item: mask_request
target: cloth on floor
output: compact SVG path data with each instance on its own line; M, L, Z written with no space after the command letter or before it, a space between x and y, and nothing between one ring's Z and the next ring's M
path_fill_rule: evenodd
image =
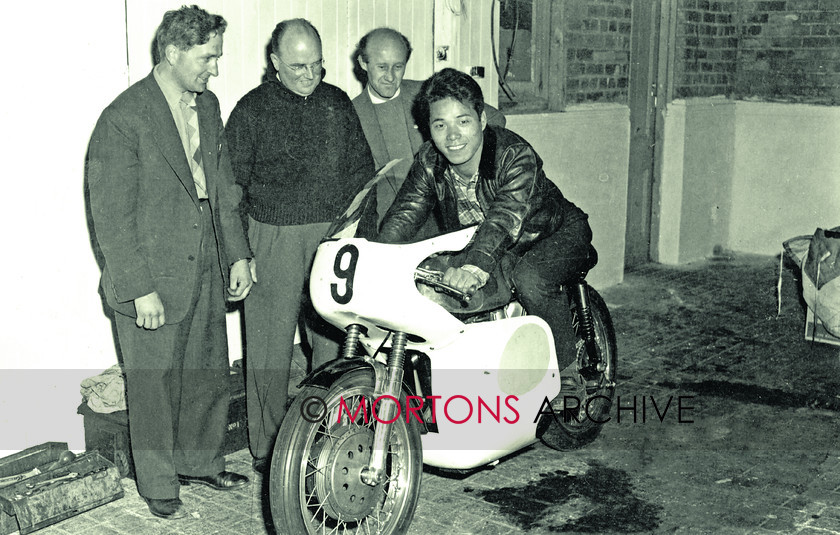
M91 410L100 413L110 413L126 409L124 377L120 366L116 364L95 376L83 379L80 385L82 397Z

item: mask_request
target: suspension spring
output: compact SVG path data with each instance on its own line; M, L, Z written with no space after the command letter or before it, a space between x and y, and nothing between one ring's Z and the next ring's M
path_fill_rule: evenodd
M603 371L604 364L600 362L599 355L595 343L594 319L593 319L587 287L584 282L576 284L577 295L579 328L580 326L588 356L588 365L595 368L599 371Z
M356 324L353 324L347 327L345 341L342 353L343 358L348 359L356 358L356 349L360 339L361 329L360 325Z
M406 347L407 336L405 332L396 332L393 334L392 347L387 363L390 370L398 370L401 375L404 367L405 357L405 345Z

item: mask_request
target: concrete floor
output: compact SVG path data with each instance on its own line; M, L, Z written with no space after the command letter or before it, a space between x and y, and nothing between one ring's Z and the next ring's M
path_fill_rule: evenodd
M559 453L538 443L492 467L456 477L428 469L423 474L421 497L409 535L478 535L572 533L753 533L840 534L840 359L838 347L804 340L804 313L791 269L784 270L782 313L777 317L776 288L779 258L734 255L676 268L648 265L628 273L624 283L601 291L611 309L618 336L621 407L637 402L636 422L630 410L621 411L621 422L610 421L594 444L575 452ZM251 471L249 454L244 450L228 456L228 468L252 476L252 485L226 494L198 486L185 487L181 494L193 518L167 522L150 516L131 479L123 479L124 498L40 531L45 535L154 534L272 534L264 496L265 483ZM675 404L678 396L685 396L683 404L694 408L682 414L694 423L679 423L673 403L661 422L650 403L652 397L660 411L670 397ZM645 418L642 422L641 399L647 399Z

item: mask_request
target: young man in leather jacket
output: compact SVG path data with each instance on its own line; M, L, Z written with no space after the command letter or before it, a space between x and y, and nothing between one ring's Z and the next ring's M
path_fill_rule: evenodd
M451 261L442 281L466 293L473 293L483 286L498 268L511 284L518 298L528 312L545 320L551 327L561 370L575 359L575 343L568 300L561 285L584 274L597 262L587 215L563 196L559 189L544 173L542 160L529 143L512 131L487 125L481 88L469 75L453 69L444 69L425 81L415 102L417 116L428 125L431 139L421 147L402 187L382 222L378 241L392 243L408 242L435 209L445 232L479 224L472 242Z

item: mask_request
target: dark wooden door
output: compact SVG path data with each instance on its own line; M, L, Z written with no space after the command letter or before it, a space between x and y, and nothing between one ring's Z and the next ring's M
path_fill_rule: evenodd
M648 262L651 256L651 226L655 160L657 91L658 86L660 38L662 0L632 0L632 21L629 100L631 129L628 180L627 219L625 242L625 268Z

